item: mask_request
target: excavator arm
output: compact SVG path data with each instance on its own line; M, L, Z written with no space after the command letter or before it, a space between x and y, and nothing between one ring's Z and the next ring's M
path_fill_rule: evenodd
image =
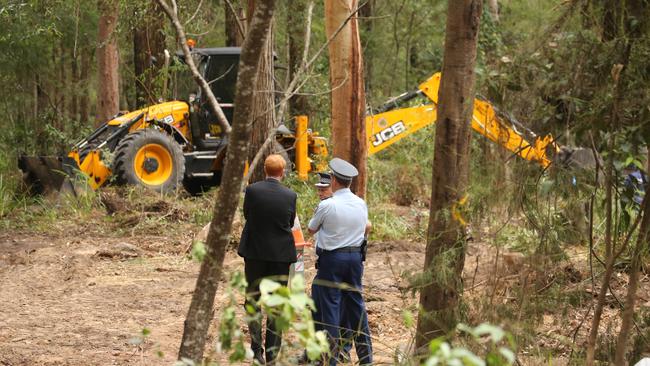
M390 101L378 109L378 113L367 115L366 120L367 135L369 140L368 154L373 155L402 139L414 133L420 129L436 122L438 93L441 73L437 73L419 86L417 91L404 94ZM543 168L551 165L551 160L547 153L549 147L555 152L559 150L551 135L539 137L514 119L499 112L492 104L477 97L474 101L474 107L471 125L473 130L517 155L527 160L539 163ZM400 104L419 96L426 96L431 103L413 107L398 108Z

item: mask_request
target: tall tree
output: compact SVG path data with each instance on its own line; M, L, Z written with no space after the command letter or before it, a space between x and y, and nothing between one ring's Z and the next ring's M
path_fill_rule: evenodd
M133 54L135 74L136 107L141 107L146 105L155 104L160 96L156 95L154 82L157 72L164 64L165 35L163 28L164 14L158 9L158 5L154 2L148 2L146 5L136 6L135 11L136 26L133 32Z
M258 74L256 78L255 91L252 116L253 116L253 128L251 136L251 142L248 157L249 163L253 160L260 149L263 148L264 143L275 125L275 102L273 54L273 23L268 37L260 55L261 59L257 70ZM265 179L263 164L258 164L254 166L250 181L251 183ZM248 13L252 14L256 5L256 0L249 0ZM272 146L268 146L261 157L262 161L272 152Z
M79 90L79 118L82 123L88 123L90 118L90 100L88 90L89 78L92 61L92 50L85 48L81 48L80 51Z
M420 303L421 311L418 317L416 347L422 349L433 339L448 332L455 327L462 288L461 276L464 263L466 238L464 224L458 212L464 200L469 170L470 124L473 108L475 76L474 69L476 61L479 27L482 10L482 0L457 0L448 2L444 54L440 86L435 137L430 214L424 270L426 284L420 290Z
M98 27L97 46L98 78L97 108L96 119L96 123L100 124L106 121L119 111L119 59L116 30L119 11L119 0L98 0L98 7L100 15Z
M333 155L351 162L359 171L359 176L353 182L352 190L361 197L365 196L366 179L367 142L365 120L365 96L363 76L363 64L357 18L352 14L357 12L358 0L325 0L325 18L326 32L328 39L332 37L342 24L349 20L332 40L328 47L330 64L331 108L332 132Z
M224 0L225 24L226 46L231 47L238 47L242 45L244 40L246 22L244 22L245 15L242 7L240 1L236 1Z
M305 20L307 16L307 0L294 0L291 4L291 9L287 13L286 27L288 39L288 80L293 80L301 66L305 43ZM306 95L294 94L289 100L289 109L291 116L304 115L309 115L308 99Z
M258 72L256 88L256 93L253 106L253 128L251 136L251 144L249 152L249 161L253 160L260 149L263 148L264 143L275 126L275 108L273 66L273 38L271 33L262 51ZM250 182L255 182L265 179L263 164L257 164L253 169ZM273 151L273 144L270 147L266 148L261 157L262 161L272 152L282 152L280 151Z
M252 128L253 98L258 91L249 86L255 85L258 74L257 70L261 61L260 54L270 34L271 24L275 6L275 0L258 0L248 34L243 45L239 65L233 126L230 138L221 185L214 207L212 219L206 245L206 255L202 263L184 326L183 337L179 352L179 359L187 358L201 363L208 330L213 317L214 298L222 275L224 258L227 245L230 239L233 218L240 198L245 162L249 148L250 136Z
M376 42L373 32L373 23L372 19L374 15L375 7L375 0L368 0L359 8L359 16L362 20L360 37L364 53L364 54L368 55L368 50L373 49ZM371 90L372 83L371 82L373 66L372 61L374 57L364 57L364 72L365 90Z

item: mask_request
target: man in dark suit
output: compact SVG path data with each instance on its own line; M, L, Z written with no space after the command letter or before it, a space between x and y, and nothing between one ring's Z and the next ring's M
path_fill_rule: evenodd
M244 204L244 216L246 221L242 234L238 252L245 260L245 275L248 283L246 305L252 305L258 316L260 311L255 304L260 297L259 286L261 278L270 277L274 280L286 284L291 264L296 262L296 252L292 229L296 215L296 193L281 184L285 169L285 160L279 155L274 154L266 158L264 165L266 179L248 186L245 193ZM274 320L269 318L266 323L266 331L265 348L262 348L262 330L261 317L255 317L259 320L249 322L249 329L251 337L251 345L256 362L264 364L264 352L266 357L266 362L270 363L277 357L281 344L281 334L276 329Z

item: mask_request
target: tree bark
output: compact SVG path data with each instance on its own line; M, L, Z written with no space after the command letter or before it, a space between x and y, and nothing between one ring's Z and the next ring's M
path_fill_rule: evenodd
M374 47L375 40L372 33L373 31L373 20L371 19L374 15L375 4L375 0L367 0L363 6L359 10L359 15L362 19L360 37L362 45L363 53L367 55ZM364 74L365 90L372 90L372 86L371 81L372 81L373 57L364 57Z
M620 16L621 11L619 4L619 0L604 0L603 9L603 32L602 37L603 41L610 41L616 38L619 34Z
M248 161L251 162L259 150L263 147L264 143L275 124L275 106L274 81L273 74L274 70L273 63L273 26L271 26L268 37L262 51L256 79L255 92L253 100L253 126L248 157ZM265 176L263 164L257 164L254 168L251 176L250 183L264 180ZM268 146L261 157L262 161L272 152L272 146Z
M426 284L420 290L420 303L421 311L418 318L416 341L417 350L425 348L432 339L447 333L455 327L458 319L458 307L462 290L461 276L464 263L466 237L461 215L457 212L462 204L468 181L469 161L470 123L473 108L475 75L474 70L477 52L477 43L482 7L482 0L459 0L448 2L442 77L440 85L435 138L431 203L424 271Z
M57 106L60 112L59 118L61 121L61 131L65 133L66 125L66 119L69 115L70 83L67 70L69 60L68 59L67 51L63 40L61 40L59 46L59 59L57 60L59 67L58 88L60 93L60 97L57 101Z
M287 22L286 26L288 39L288 49L289 53L288 62L288 80L293 80L301 66L302 62L303 53L305 45L305 19L307 15L307 7L306 0L292 0L291 10L287 12ZM306 95L300 95L294 94L289 100L289 109L291 116L304 115L309 115L309 109L308 100Z
M116 32L119 9L119 1L115 0L98 0L98 7L100 15L98 27L97 45L98 79L98 83L96 124L98 125L107 121L119 111L119 58Z
M245 17L243 8L239 2L228 1L224 1L225 23L226 46L231 47L240 47L243 43L244 39L244 35L240 26L245 24Z
M136 99L136 107L140 108L144 106L157 103L157 97L158 97L154 83L157 73L162 67L164 63L165 35L163 31L164 23L163 25L164 18L161 14L156 3L151 2L146 5L141 7L136 7L136 13L134 18L138 20L133 33L133 44Z
M333 156L344 159L356 166L359 171L359 176L354 180L351 188L359 197L364 197L366 188L366 174L367 144L365 120L365 96L363 76L363 65L357 17L353 17L333 39L328 48L330 61L331 108ZM325 0L325 17L326 33L329 39L344 21L357 9L358 0Z
M84 124L88 124L90 119L90 106L88 85L92 54L88 49L82 49L80 52L80 63L81 61L79 76L79 84L78 88L79 96L79 115L80 121Z
M70 53L71 63L70 75L71 83L71 87L70 94L71 98L70 107L70 118L76 121L80 120L79 119L79 94L78 89L80 85L79 76L79 59L78 50L72 49Z
M191 304L184 325L184 331L179 353L179 359L186 358L198 362L202 361L207 334L213 315L214 298L221 278L226 247L230 239L233 218L240 198L245 161L247 156L252 126L253 101L256 91L249 85L256 85L257 69L261 60L260 54L268 38L275 5L275 0L259 0L255 10L248 35L243 45L239 65L233 127L230 138L221 185L213 210L213 215L207 239L207 252L201 266Z

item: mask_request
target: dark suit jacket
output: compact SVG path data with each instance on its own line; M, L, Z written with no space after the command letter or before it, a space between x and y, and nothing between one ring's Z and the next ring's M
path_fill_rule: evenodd
M246 259L291 263L296 262L296 252L294 240L291 229L296 215L296 206L297 194L290 189L282 185L279 181L270 178L263 181L257 182L248 186L245 193L244 204L244 216L246 221L242 234L238 254Z

